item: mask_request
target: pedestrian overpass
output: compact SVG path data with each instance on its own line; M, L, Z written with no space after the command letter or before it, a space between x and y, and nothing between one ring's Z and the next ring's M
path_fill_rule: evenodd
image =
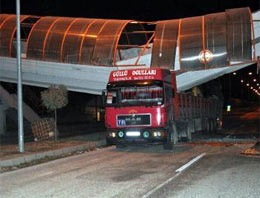
M211 14L203 16L172 20L152 22L142 22L127 20L111 20L56 17L21 16L22 42L22 60L23 84L47 88L51 84L62 84L72 91L82 92L94 94L101 94L101 90L105 88L110 71L121 69L139 67L162 67L177 71L177 85L180 92L213 79L255 63L256 57L260 55L260 11L252 14L248 8L229 9L222 13ZM17 82L16 53L16 38L15 15L1 14L0 19L0 82Z
M251 14L250 8L239 8L237 9L230 9L223 12L181 19L150 22L143 22L131 20L121 20L59 17L22 15L20 20L21 24L22 72L23 84L41 87L48 87L52 84L61 84L66 86L68 90L99 95L106 86L110 71L128 68L153 67L160 67L169 69L177 72L177 85L178 91L183 91L206 82L256 63L257 58L260 54L260 11ZM16 15L0 14L0 81L17 83L16 48ZM3 90L0 94L0 101L9 101L7 94Z

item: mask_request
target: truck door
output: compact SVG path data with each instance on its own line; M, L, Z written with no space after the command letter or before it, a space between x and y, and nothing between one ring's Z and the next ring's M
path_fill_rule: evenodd
M165 99L165 103L167 119L167 123L170 123L171 120L174 120L174 114L173 101L173 97L174 91L171 85L172 84L166 83L164 83L164 88L165 92L164 95Z

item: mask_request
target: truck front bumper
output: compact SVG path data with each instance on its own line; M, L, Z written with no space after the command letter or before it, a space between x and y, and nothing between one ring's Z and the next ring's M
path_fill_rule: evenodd
M113 144L122 143L148 143L161 142L165 142L166 140L166 129L162 128L153 128L137 129L139 128L134 129L130 128L132 129L108 129L107 132L107 141Z

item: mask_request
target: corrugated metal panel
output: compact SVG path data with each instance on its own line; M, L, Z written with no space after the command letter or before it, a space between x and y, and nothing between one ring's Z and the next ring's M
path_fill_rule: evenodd
M64 43L62 48L61 57L61 62L70 63L75 63L75 64L79 63L80 50L82 41L85 37L86 32L91 24L91 23L95 21L94 19L81 19L79 18L74 21L73 22L68 30L65 38L64 39Z
M29 36L27 43L27 57L28 59L41 60L43 59L43 51L48 34L53 25L59 18L57 17L41 17L43 18L39 19L37 23L35 24L34 25Z
M179 28L179 20L169 20L167 21L161 21L156 24L155 36L153 44L152 57L151 67L158 67L170 69L174 69L175 58Z
M1 21L0 26L0 56L9 56L9 55L8 51L6 54L6 49L8 49L9 43L8 41L12 38L9 37L11 36L10 34L10 30L8 31L6 31L6 27L9 27L5 25L8 21L9 20L16 16L14 15L9 15L3 14L5 15L0 15L0 23ZM12 33L12 28L11 31Z
M124 28L126 24L130 22L131 21L125 20L109 20L104 26L101 31L97 38L97 39L92 59L92 63L96 65L104 65L109 66L113 65L114 57L114 56L116 52L116 45L118 44L119 38L122 32L122 28Z
M11 15L7 16L5 14L2 18L1 16L0 23L2 20L2 24L0 24L0 56L12 57L11 56L12 46L12 42L14 38L16 30L16 15ZM21 22L30 16L24 15L20 17L20 20Z
M210 14L205 16L205 46L206 50L210 50L213 56L211 61L206 64L206 68L219 67L227 66L227 58L226 37L226 15L223 11L223 13Z
M200 62L199 57L200 54L203 49L203 17L190 17L192 18L188 18L182 19L180 33L180 52L181 70L195 70L202 69L204 68L204 64Z
M251 31L251 13L249 8L240 8L238 9L232 9L226 10L227 24L227 41L228 57L228 61L245 61L252 60L252 52Z
M6 22L8 18L12 16L13 15L4 14L0 14L0 29L2 25Z
M50 29L47 35L46 41L45 42L43 56L43 60L50 61L60 62L61 52L61 50L63 39L66 35L65 36L66 31L69 27L71 23L76 19L72 18L59 18L53 25Z
M88 30L85 35L85 37L81 46L80 51L80 64L91 64L93 54L96 43L96 40L99 34L104 26L105 23L109 21L107 20L97 20L93 23L92 23L88 29Z

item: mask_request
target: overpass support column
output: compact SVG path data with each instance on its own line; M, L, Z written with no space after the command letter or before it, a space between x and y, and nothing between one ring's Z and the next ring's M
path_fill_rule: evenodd
M4 104L0 102L0 135L4 135L6 132L6 118L5 109L6 109Z

